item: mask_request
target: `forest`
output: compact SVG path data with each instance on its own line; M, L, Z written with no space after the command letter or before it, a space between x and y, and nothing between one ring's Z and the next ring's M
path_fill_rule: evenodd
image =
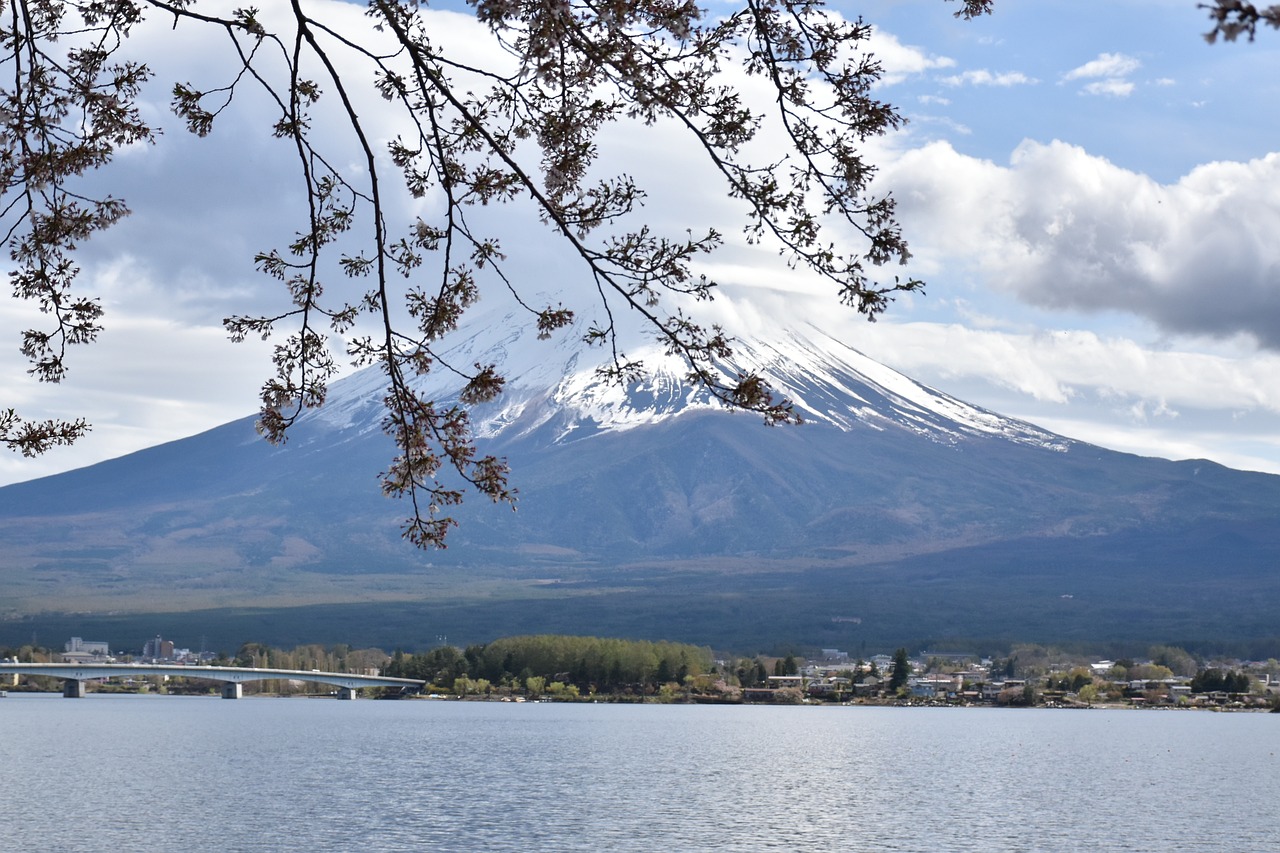
M687 644L559 635L534 635L503 638L486 644L471 645L461 650L448 645L410 655L397 652L383 672L388 676L423 679L433 687L460 693L487 692L495 687L538 694L542 692L603 693L646 692L669 683L684 684L687 680L711 673L714 663L710 649ZM550 690L557 683L561 691Z

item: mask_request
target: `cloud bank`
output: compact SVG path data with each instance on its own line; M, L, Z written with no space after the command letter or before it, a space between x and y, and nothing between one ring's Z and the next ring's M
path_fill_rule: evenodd
M1120 311L1148 320L1168 334L1226 339L1245 334L1263 348L1280 352L1280 243L1273 236L1280 231L1280 153L1241 163L1217 162L1201 165L1175 183L1165 185L1065 143L1023 142L1005 166L965 156L943 141L905 152L883 172L885 184L894 188L916 252L935 270L958 262L972 268L991 284L1038 308L1089 313Z

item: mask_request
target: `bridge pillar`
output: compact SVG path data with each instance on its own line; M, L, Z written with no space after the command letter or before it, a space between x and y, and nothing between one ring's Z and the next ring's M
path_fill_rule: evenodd
M221 697L224 699L241 699L243 694L241 682L224 682L221 691Z
M64 698L84 698L87 694L86 684L84 681L73 679L65 679L63 693Z
M339 687L337 693L337 698L341 700L352 700L356 698L357 694L357 688Z

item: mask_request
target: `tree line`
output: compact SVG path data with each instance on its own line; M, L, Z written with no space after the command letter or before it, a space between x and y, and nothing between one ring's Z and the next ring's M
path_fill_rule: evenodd
M223 656L211 662L216 665L308 671L313 669L328 672L363 674L385 667L389 659L387 652L376 648L354 649L344 644L325 646L318 644L304 644L290 650L275 648L263 643L248 642L243 644L231 659Z
M653 688L672 682L679 683L710 672L714 664L710 649L689 644L561 635L533 635L504 638L459 649L450 645L408 655L397 650L384 672L387 676L422 679L436 688L453 691L461 684L465 692L483 692L485 686L510 687L522 692L541 686L550 691L550 684L572 686L581 691L608 692ZM477 691L477 682L484 682Z
M1251 688L1251 682L1247 673L1239 671L1210 668L1199 671L1191 682L1191 689L1193 693L1212 693L1219 692L1231 694L1248 693Z

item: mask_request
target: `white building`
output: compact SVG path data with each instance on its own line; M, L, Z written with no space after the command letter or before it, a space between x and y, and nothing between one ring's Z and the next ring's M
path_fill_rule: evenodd
M110 658L109 643L96 641L85 641L79 637L72 637L64 646L63 659L69 662L86 662L97 659Z

